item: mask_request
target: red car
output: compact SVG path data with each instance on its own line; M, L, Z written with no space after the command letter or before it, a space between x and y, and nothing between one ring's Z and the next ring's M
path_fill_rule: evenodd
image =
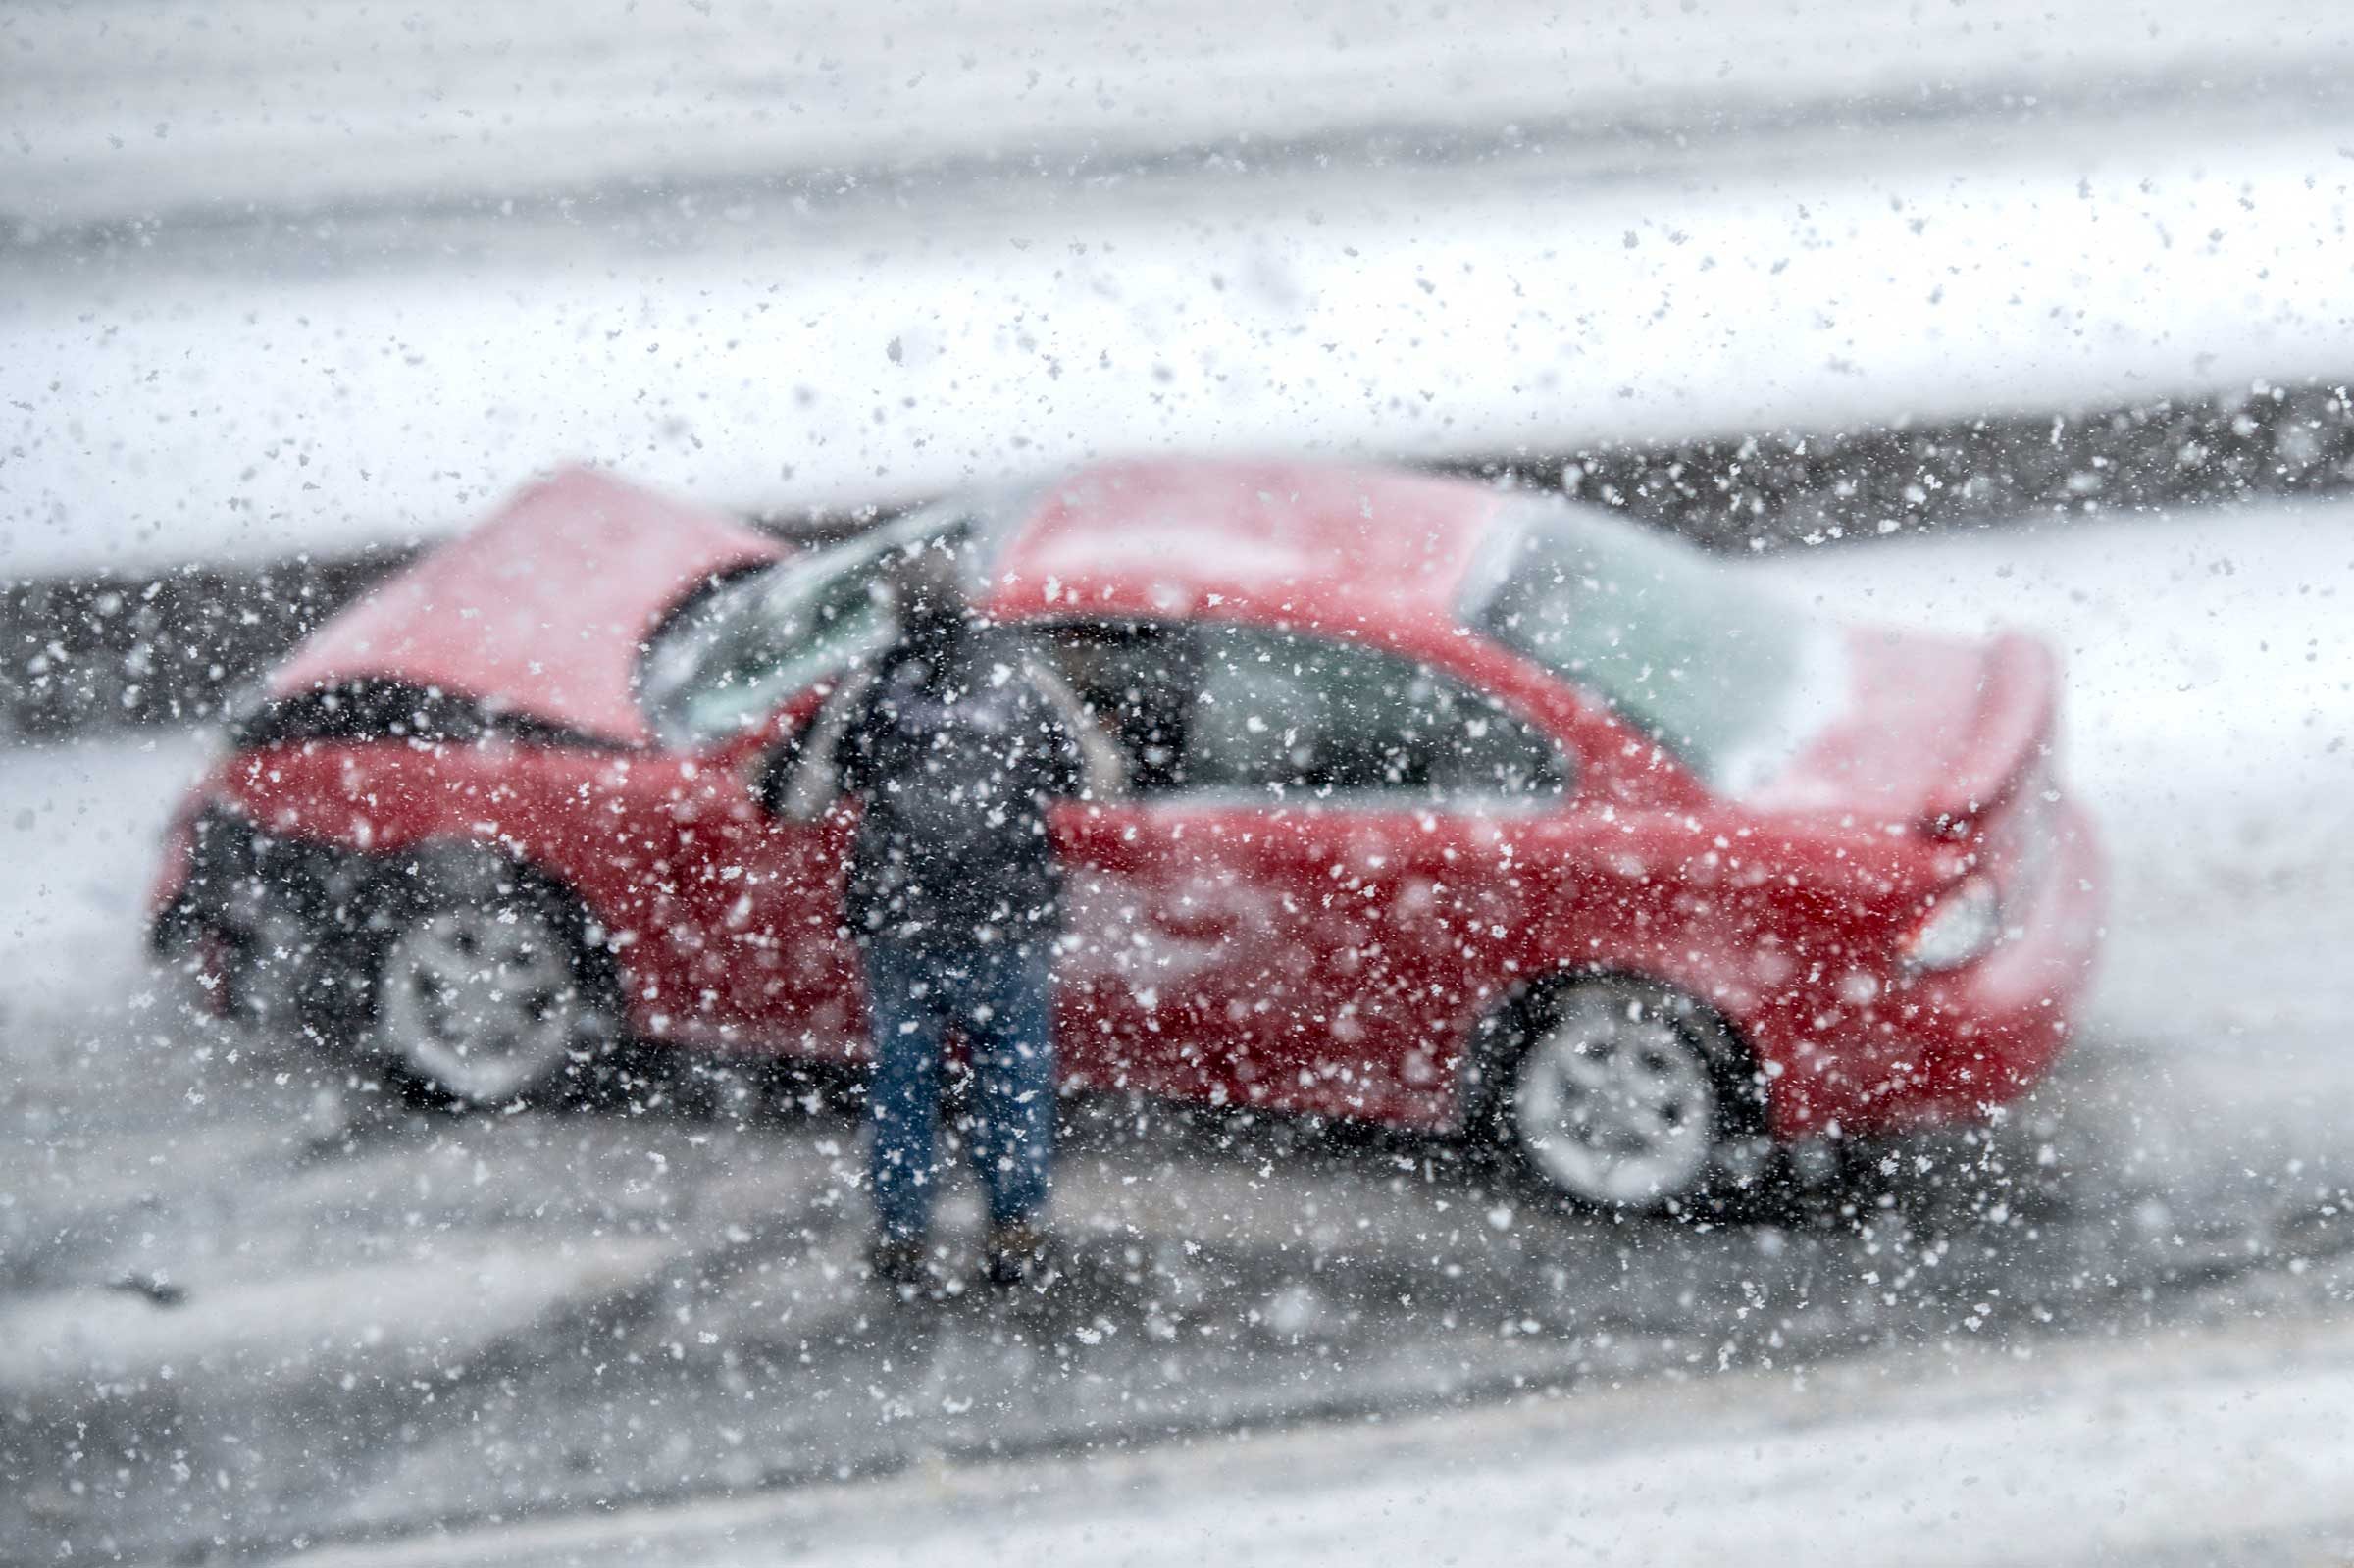
M1058 1052L1068 1085L1453 1132L1498 1141L1564 1195L1603 1207L1670 1208L1757 1172L1772 1140L1978 1116L2033 1085L2061 1048L2097 941L2099 860L2085 821L2057 788L2055 662L2031 640L1952 641L1813 619L1681 544L1558 497L1387 471L1290 463L1108 463L1026 491L949 499L831 548L799 550L588 471L560 475L322 627L272 679L179 815L155 896L157 945L189 954L224 1007L294 1025L445 1097L502 1103L550 1082L619 1033L696 1049L851 1059L864 1049L858 965L839 922L852 809L833 802L825 762L849 673L893 634L868 577L883 550L950 530L981 541L977 602L1021 628L1091 742L1090 789L1052 819L1072 896L1059 975Z

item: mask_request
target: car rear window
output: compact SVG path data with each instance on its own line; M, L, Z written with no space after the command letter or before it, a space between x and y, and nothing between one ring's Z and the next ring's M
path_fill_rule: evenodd
M1827 634L1802 612L1739 580L1735 569L1683 544L1601 512L1534 498L1508 507L1464 595L1463 614L1472 627L1573 683L1673 752L1711 786L1735 794L1769 772L1795 743L1792 715L1810 710L1801 689L1820 663L1814 655Z

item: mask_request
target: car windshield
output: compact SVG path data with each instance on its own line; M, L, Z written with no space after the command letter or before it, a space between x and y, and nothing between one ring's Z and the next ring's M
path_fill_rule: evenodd
M1558 502L1530 501L1511 508L1474 578L1463 610L1472 626L1582 687L1671 750L1714 789L1738 794L1770 777L1815 728L1826 687L1837 684L1835 636L1801 611L1738 579L1736 571L1686 546L1605 514Z
M790 695L887 642L894 632L889 610L872 588L877 567L890 552L921 539L970 538L978 562L994 558L998 535L1026 515L1016 496L997 501L962 497L921 509L830 548L790 558L723 586L655 636L640 668L640 694L650 725L664 744L683 750L705 746L762 720Z

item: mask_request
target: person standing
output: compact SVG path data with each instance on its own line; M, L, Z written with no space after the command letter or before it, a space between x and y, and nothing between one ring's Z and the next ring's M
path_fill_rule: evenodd
M942 1058L949 1030L963 1036L970 1065L971 1112L964 1138L989 1205L986 1273L997 1285L1044 1285L1051 1272L1044 1224L1057 1120L1051 962L1059 928L1061 883L1045 816L1049 799L1081 790L1083 754L1016 647L972 613L963 592L956 544L935 539L896 553L882 578L899 628L835 746L834 765L842 787L861 804L847 889L846 921L863 953L872 1030L870 1174L878 1227L869 1261L877 1277L898 1288L922 1288L939 1278L928 1226L941 1171L935 1159Z

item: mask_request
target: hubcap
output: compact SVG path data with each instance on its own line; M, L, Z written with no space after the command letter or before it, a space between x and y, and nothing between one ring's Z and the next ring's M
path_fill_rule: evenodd
M1565 1192L1604 1205L1645 1205L1672 1200L1694 1191L1708 1172L1715 1135L1716 1091L1707 1063L1687 1037L1651 1005L1626 995L1590 991L1571 995L1564 1010L1529 1047L1518 1064L1512 1110L1517 1135L1537 1166Z
M493 1103L511 1099L554 1071L573 1039L577 991L566 946L551 922L537 912L509 907L461 910L434 915L408 927L396 937L384 964L378 1003L378 1041L414 1072L461 1098Z

